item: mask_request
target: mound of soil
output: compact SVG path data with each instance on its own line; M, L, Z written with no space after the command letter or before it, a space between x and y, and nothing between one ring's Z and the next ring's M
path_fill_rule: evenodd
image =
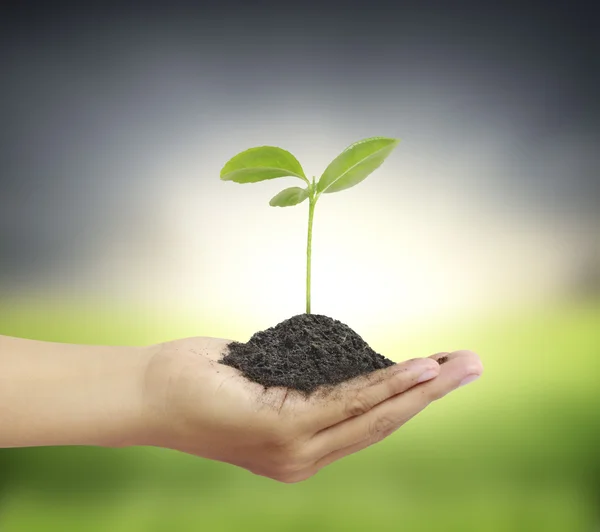
M220 362L240 370L245 377L265 387L287 387L309 394L321 386L335 385L352 378L393 365L392 361L377 353L354 331L346 325L327 316L311 314L301 314L284 321L273 327L254 334L247 343L233 342L228 345L228 351Z

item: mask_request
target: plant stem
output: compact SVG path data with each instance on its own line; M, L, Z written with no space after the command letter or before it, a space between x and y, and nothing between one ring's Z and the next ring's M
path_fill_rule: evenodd
M314 212L316 201L316 196L314 182L314 177L313 179L313 184L309 188L309 211L308 228L307 247L306 280L306 314L311 314L311 263L312 241L312 232Z

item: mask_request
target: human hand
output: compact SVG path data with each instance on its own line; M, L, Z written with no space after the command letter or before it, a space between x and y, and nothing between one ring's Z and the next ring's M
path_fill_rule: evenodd
M236 369L218 363L230 340L203 337L185 339L157 345L147 366L145 381L145 404L148 429L143 443L172 449L240 466L254 473L288 483L305 480L330 463L378 442L392 433L434 401L482 374L483 368L479 357L468 350L437 354L427 358L413 359L347 382L328 390L318 391L307 397L295 391L283 388L265 388L244 378ZM447 362L440 366L436 360L447 355Z

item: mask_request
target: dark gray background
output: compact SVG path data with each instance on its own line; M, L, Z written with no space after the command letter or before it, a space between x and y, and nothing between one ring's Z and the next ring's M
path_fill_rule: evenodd
M202 138L222 144L227 155L263 141L264 135L253 136L246 113L253 108L265 109L265 121L278 122L278 133L295 130L285 112L311 110L348 133L347 144L361 133L398 135L416 144L420 158L444 159L452 167L454 157L474 161L473 173L463 172L461 187L476 188L480 198L509 219L512 211L542 212L557 223L581 223L585 241L592 245L599 216L598 133L598 70L592 2L354 2L290 5L283 2L220 2L131 5L3 2L0 11L0 289L28 285L95 251L137 226L156 228L152 207L169 184L180 177L147 174L156 154L173 151L193 138L202 154ZM500 156L482 172L477 157L491 144ZM438 189L457 176L430 175L432 189ZM404 183L387 181L385 195L400 194ZM200 179L213 180L219 169L216 159ZM244 139L231 140L225 132L239 130L245 119ZM313 124L317 140L321 123Z

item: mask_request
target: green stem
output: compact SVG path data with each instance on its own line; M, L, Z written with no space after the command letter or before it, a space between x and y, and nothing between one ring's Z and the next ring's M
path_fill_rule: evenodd
M317 197L316 196L314 182L314 177L312 186L309 186L309 211L308 228L307 247L306 280L306 314L311 314L311 263L312 241L312 232L314 212Z

